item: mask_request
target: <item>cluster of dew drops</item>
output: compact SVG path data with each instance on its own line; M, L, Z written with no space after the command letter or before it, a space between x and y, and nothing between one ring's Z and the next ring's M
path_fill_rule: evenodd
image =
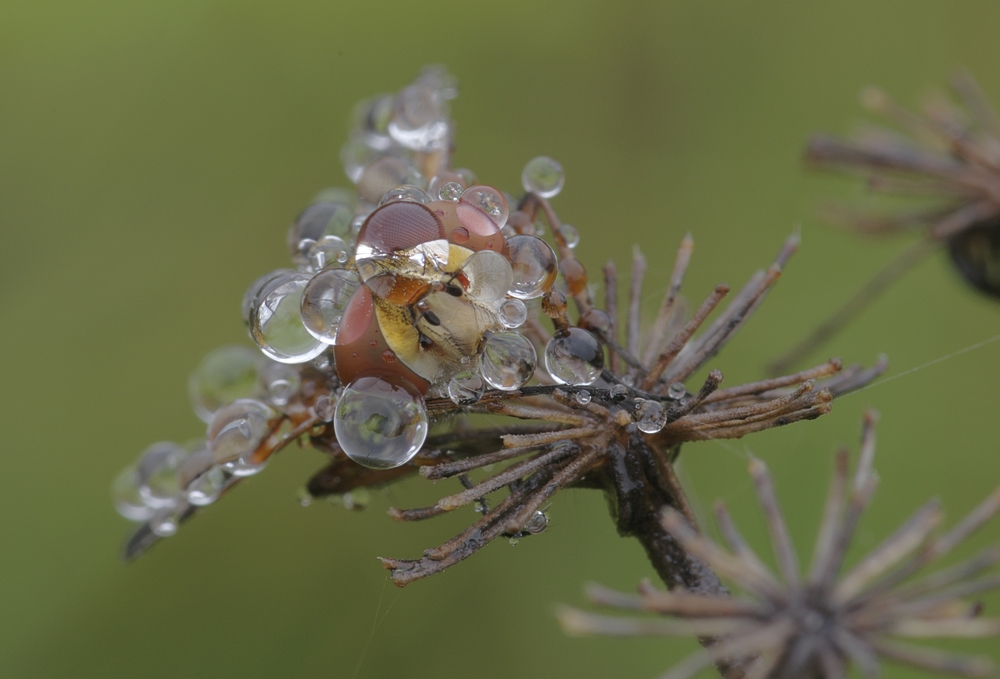
M287 242L292 266L267 273L252 283L242 301L242 317L259 350L244 346L223 347L208 354L188 381L193 411L208 425L205 437L185 444L162 442L153 444L116 478L113 489L117 510L127 519L146 523L160 537L174 534L185 507L211 505L234 478L256 474L265 466L252 457L267 437L278 436L273 424L284 414L291 422L306 419L334 425L339 446L357 463L377 469L395 468L414 458L429 432L425 396L448 397L458 405L474 405L488 388L515 391L534 378L538 361L535 344L521 332L530 315L539 315L541 296L557 287L558 258L540 226L507 224L514 198L490 186L480 185L472 171L440 165L435 176L423 177L420 164L434 154L447 159L455 127L448 114L448 101L456 96L455 80L441 68L429 68L400 93L382 95L358 104L350 137L340 156L355 190L329 189L318 194L289 227ZM477 250L462 267L474 286L469 292L494 321L483 328L478 355L462 357L458 366L434 376L423 389L392 372L393 352L386 350L387 370L359 374L346 381L338 370L336 348L346 335L358 335L341 323L357 291L366 285L363 265L391 255L358 241L370 216L386 205L400 202L433 205L445 202L473 207L487 216L502 247ZM543 349L544 368L555 384L589 385L597 380L603 367L603 350L590 332L577 328L563 328ZM565 178L559 163L542 155L528 162L521 175L524 190L547 199L559 194ZM409 251L407 263L436 264L433 242ZM579 238L572 225L560 225L563 244L575 248ZM471 235L460 226L448 235L452 245L469 241ZM446 329L451 319L436 319ZM576 397L585 403L587 392L582 391Z

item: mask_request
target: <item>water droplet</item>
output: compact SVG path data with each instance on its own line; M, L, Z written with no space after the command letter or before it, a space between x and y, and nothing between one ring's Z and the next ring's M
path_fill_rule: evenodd
M192 481L185 490L186 499L191 504L197 506L206 506L214 502L221 495L226 479L224 471L221 467L212 467Z
M326 344L313 336L304 326L300 313L300 309L303 293L310 280L309 276L295 271L274 278L267 282L258 294L250 311L250 327L251 335L265 355L276 361L284 363L298 363L310 361L325 350Z
M145 521L152 516L153 510L145 504L139 493L139 481L135 465L130 465L120 472L112 484L112 496L115 507L119 514L125 518L134 521Z
M558 333L551 338L546 346L544 355L546 370L558 383L574 385L590 385L600 377L604 364L604 356L603 347L593 334L581 328L571 327L564 332Z
M508 328L516 328L521 326L526 322L528 314L527 306L522 300L514 298L508 298L500 305L499 314L499 318L502 324Z
M680 382L675 382L669 386L667 396L673 400L679 400L683 398L688 394L685 385Z
M181 487L178 469L185 458L190 454L188 450L176 443L168 442L157 442L148 447L139 458L136 468L139 495L145 505L154 509L169 508L176 507L180 498Z
M262 394L258 382L258 367L262 360L258 351L246 346L226 346L214 350L205 356L195 371L190 375L188 386L189 397L195 414L206 423L210 421L214 413L225 404L240 398L256 398Z
M397 143L406 148L419 151L427 151L445 147L450 133L446 106L441 93L431 86L423 84L414 84L401 91L396 97L393 115L388 127L388 132Z
M533 235L521 234L508 239L508 256L512 265L513 282L507 294L523 300L537 298L551 288L557 273L557 260L554 250L543 240Z
M524 168L522 174L522 184L526 191L536 193L544 198L552 198L560 192L564 184L564 173L561 164L553 159L546 156L539 156L529 161Z
M627 387L631 389L635 386L635 380L634 376L630 374L626 374L621 377L621 382Z
M356 133L351 136L341 149L340 158L346 175L353 183L358 184L366 167L388 149L375 147L383 144L369 144L370 139L362 133Z
M149 528L155 534L160 537L169 537L175 534L179 527L179 518L174 508L163 508L155 512L148 521Z
M353 253L353 247L345 240L338 236L324 236L309 247L306 255L310 268L315 271L319 271L328 266L333 267L341 267L348 262Z
M438 196L440 200L458 201L461 197L465 189L459 182L447 182L442 185L438 191Z
M511 547L516 547L519 543L519 538L515 536L511 536L513 537L510 537L508 542Z
M225 406L217 411L207 429L206 440L216 462L221 463L233 461L254 452L269 431L269 421L275 414L271 408L259 401L248 399L240 399Z
M645 433L656 433L663 429L666 423L667 417L666 411L659 402L651 400L637 400L634 419L638 428Z
M548 526L549 520L546 514L542 511L536 510L524 527L524 532L533 535L539 534L545 531Z
M513 281L513 273L509 261L502 255L492 250L481 250L476 252L463 263L461 269L468 280L468 286L466 291L469 296L482 302L493 302L505 296Z
M432 201L431 196L419 187L410 185L404 185L388 190L379 201L379 206L392 202L413 202L421 204L425 204Z
M303 291L300 308L301 322L311 336L326 344L333 344L342 316L351 297L360 282L355 272L339 268L321 271L310 280Z
M529 381L533 375L537 362L537 356L534 348L530 341L520 334L512 332L501 332L493 335L487 340L482 351L480 371L483 377L489 385L497 389L509 391L516 390Z
M349 237L351 224L355 216L354 206L339 202L320 202L309 206L303 210L289 228L287 239L290 254L295 264L304 265L310 263L311 254L308 249L325 237L332 236L344 239Z
M575 396L575 400L581 405L586 405L590 403L592 399L592 396L588 390L582 390L577 392Z
M366 201L373 204L377 203L389 190L402 185L422 186L424 182L420 174L416 168L409 160L393 156L383 156L373 160L365 166L358 182L358 192L360 197Z
M267 273L257 278L246 290L243 297L241 306L242 318L248 328L250 324L250 314L255 302L263 287L275 278L289 274L294 272L288 269L279 269Z
M254 463L245 457L222 464L221 468L233 476L240 477L246 477L254 475L262 471L267 465L266 461Z
M336 401L330 394L321 394L316 400L313 406L313 410L318 418L322 421L327 422L333 421L335 414Z
M627 397L629 393L629 388L621 384L615 384L610 391L610 396L613 401L619 401Z
M282 407L288 404L297 392L301 383L301 379L298 369L290 365L270 361L266 361L260 370L260 383L263 388L268 402L277 407Z
M371 496L369 491L365 488L358 488L343 494L342 499L345 508L349 510L360 511L367 509L371 501Z
M297 495L297 499L300 506L304 507L308 507L312 505L315 499L304 486L298 490Z
M482 377L476 373L467 371L456 374L449 382L448 387L448 393L449 397L455 404L463 406L471 405L479 401L483 394L486 386Z
M488 215L495 223L498 228L502 228L506 223L509 212L508 202L502 193L493 187L482 185L477 185L469 187L461 196L460 201L468 203L478 208Z
M356 379L343 390L337 402L334 424L338 443L349 457L363 466L375 469L387 469L400 466L414 457L422 446L428 432L428 418L422 397L413 385L399 378L367 376Z
M576 248L580 241L579 233L573 225L564 223L560 227L560 232L568 248Z
M388 125L393 113L394 105L394 97L389 94L382 94L367 100L361 101L355 106L353 118L354 129L363 135L367 143L375 148L385 149L392 143L388 133Z

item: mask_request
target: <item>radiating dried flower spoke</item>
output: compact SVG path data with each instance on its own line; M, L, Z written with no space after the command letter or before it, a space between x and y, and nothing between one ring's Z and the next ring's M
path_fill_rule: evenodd
M571 632L620 635L651 634L674 636L705 634L710 629L728 636L684 661L665 676L684 678L728 653L744 660L747 676L789 679L805 676L844 677L850 662L868 678L878 675L880 656L928 669L973 677L994 676L995 668L986 658L974 658L901 644L888 637L1000 637L1000 619L978 617L979 607L962 599L1000 588L1000 573L972 578L1000 561L1000 548L991 548L962 563L907 584L903 582L980 527L1000 509L1000 487L950 531L936 539L929 538L941 518L936 502L929 502L844 575L841 566L860 514L869 502L876 484L873 470L875 414L869 413L865 419L861 452L853 480L848 484L847 453L839 451L810 571L801 579L794 551L775 497L770 476L763 462L754 458L749 465L765 513L782 579L779 583L747 546L721 505L716 506L720 527L731 553L696 532L678 512L668 507L663 511L663 525L686 549L744 590L747 596L730 600L693 593L656 591L648 584L640 584L638 596L622 594L590 585L588 596L596 604L672 616L668 619L640 620L599 616L570 609L560 612L561 623Z

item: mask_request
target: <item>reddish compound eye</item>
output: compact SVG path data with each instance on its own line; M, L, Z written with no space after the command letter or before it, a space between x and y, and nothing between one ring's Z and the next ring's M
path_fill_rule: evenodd
M446 237L451 242L475 251L487 249L496 251L502 254L505 242L498 226L487 214L472 204L450 201L435 201L427 205L442 221Z
M445 232L441 220L428 208L418 203L408 202L391 202L377 209L367 218L358 235L358 244L368 246L378 252L387 253L412 248L423 243L444 238Z
M407 380L421 393L426 393L430 384L398 360L383 336L375 312L375 300L371 292L365 285L361 285L355 291L348 303L340 323L334 348L337 373L342 384L349 384L359 377L368 375L393 376Z

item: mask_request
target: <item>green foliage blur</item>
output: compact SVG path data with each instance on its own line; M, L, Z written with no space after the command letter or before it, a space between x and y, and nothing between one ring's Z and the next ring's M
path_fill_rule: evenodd
M783 238L800 223L803 248L756 316L713 363L731 385L761 377L764 363L801 337L901 248L907 239L865 240L819 223L815 210L825 196L868 201L857 182L803 173L798 159L811 130L847 132L864 117L856 100L860 87L877 82L907 105L964 64L1000 106L1000 63L995 56L1000 4L982 1L700 2L334 2L43 0L0 3L0 366L3 468L0 488L0 677L469 678L654 677L696 646L694 640L568 639L551 615L556 603L583 604L582 585L592 579L624 590L653 573L637 543L617 537L598 493L571 490L554 499L549 530L512 548L501 541L442 575L397 591L374 557L412 557L452 536L473 519L472 509L413 526L390 522L386 508L424 505L455 488L414 479L377 491L365 513L320 503L303 510L295 494L323 457L293 448L134 565L117 558L128 525L112 509L108 488L114 475L153 440L187 440L204 432L188 406L185 375L216 345L249 342L239 317L240 296L257 275L286 264L285 227L318 189L348 185L337 158L355 101L408 84L424 63L445 63L459 77L457 165L472 167L483 181L517 193L524 162L543 153L562 161L568 180L554 207L581 232L580 256L595 277L609 256L624 270L637 242L651 261L645 306L653 314L682 235L693 231L697 247L684 291L695 304L720 280L737 286L774 256ZM863 408L878 407L881 487L853 554L875 545L927 497L938 494L955 521L1000 481L996 379L1000 369L1000 343L959 355L836 402L830 416L734 442L690 445L681 457L684 476L702 509L723 496L756 546L766 552L766 535L745 469L748 449L770 464L801 555L809 556L836 444L857 445ZM939 255L909 274L819 356L871 363L884 350L896 375L1000 333L1000 307L969 290ZM998 523L960 552L1000 540ZM950 644L950 648L987 652L996 642ZM901 667L889 667L886 677L912 676Z

